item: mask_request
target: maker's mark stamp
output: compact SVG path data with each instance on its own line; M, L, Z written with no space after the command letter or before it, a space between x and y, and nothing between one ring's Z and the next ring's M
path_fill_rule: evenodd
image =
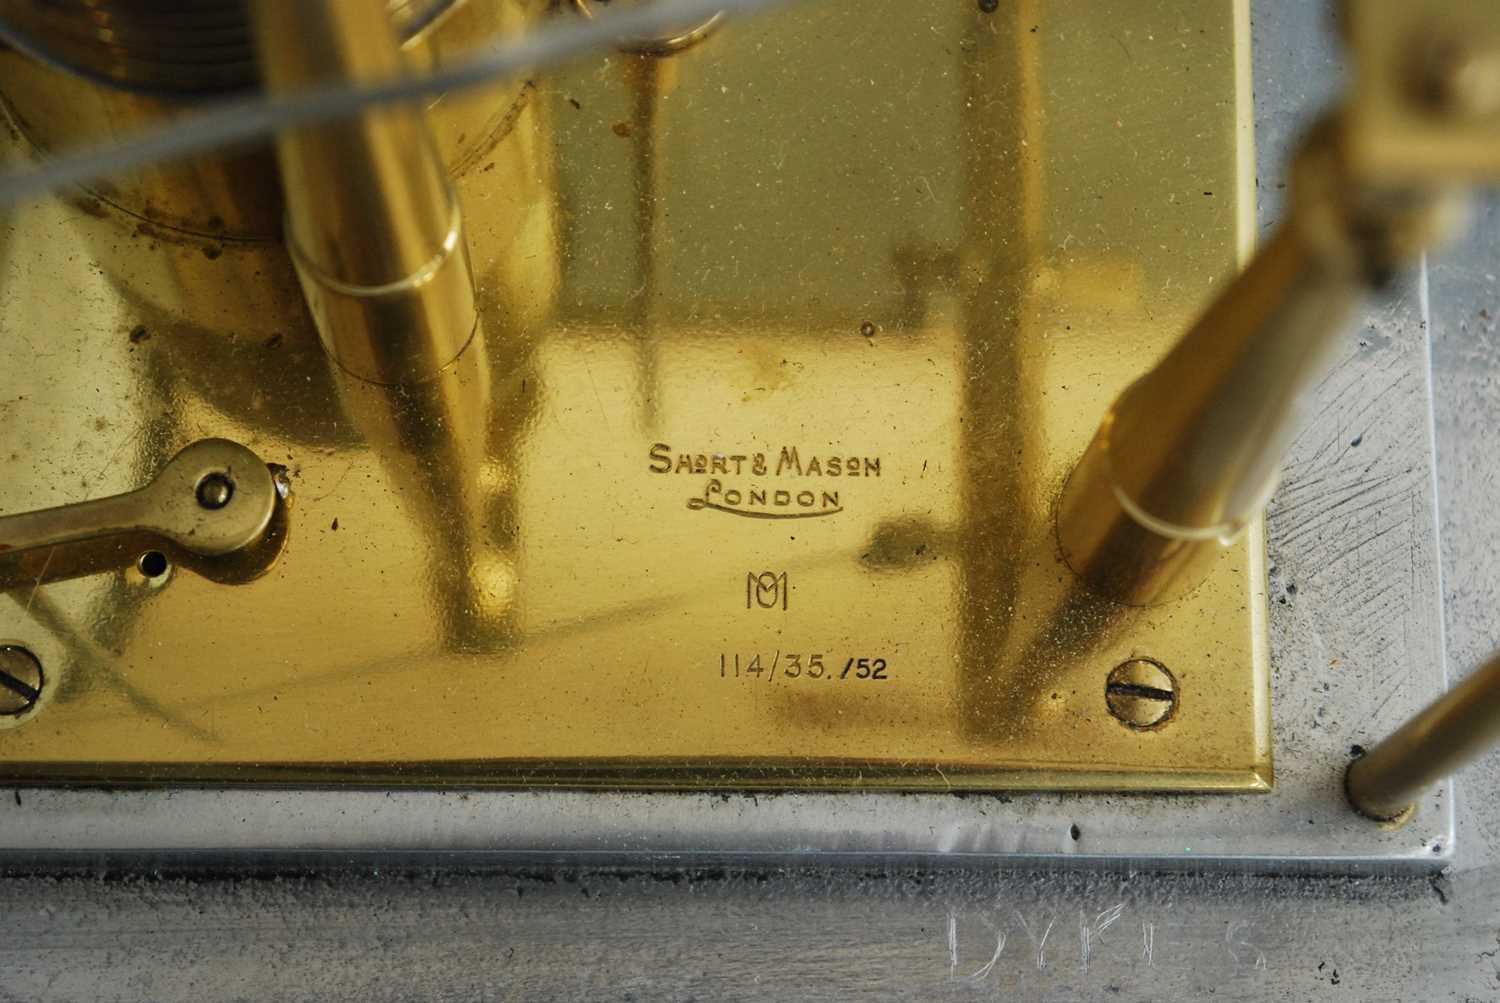
M841 488L828 485L829 479L880 478L882 459L878 456L804 453L798 446L781 446L778 452L725 453L721 452L674 452L670 444L657 442L648 451L648 469L654 474L707 476L702 492L688 497L687 508L758 519L797 519L830 516L843 511Z
M773 571L747 572L745 587L746 608L775 609L778 605L783 610L788 609L790 591L788 573L784 571L778 575Z

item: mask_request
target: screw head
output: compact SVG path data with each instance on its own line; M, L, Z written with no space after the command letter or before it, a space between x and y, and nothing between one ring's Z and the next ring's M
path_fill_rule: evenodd
M228 504L233 495L234 483L223 473L213 473L204 477L199 483L196 490L197 501L201 507L211 510L221 509Z
M1139 730L1152 729L1166 724L1176 712L1178 701L1178 689L1176 679L1161 663L1145 658L1134 658L1114 668L1108 676L1105 689L1106 703L1112 715L1128 727Z
M6 644L0 646L0 715L17 716L32 708L38 700L44 683L44 679L40 662L29 650L18 645Z

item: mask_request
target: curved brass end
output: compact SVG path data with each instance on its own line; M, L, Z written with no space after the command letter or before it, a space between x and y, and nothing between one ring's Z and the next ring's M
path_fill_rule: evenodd
M700 21L681 24L658 36L647 37L631 40L621 46L624 51L644 56L667 56L694 46L712 34L725 20L725 12L719 11ZM575 9L592 20L600 0L574 0Z

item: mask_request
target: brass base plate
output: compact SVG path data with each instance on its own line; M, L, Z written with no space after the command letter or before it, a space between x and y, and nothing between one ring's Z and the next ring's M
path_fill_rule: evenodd
M240 584L215 583L179 565L154 580L135 569L21 585L0 608L0 638L35 651L48 678L36 709L0 728L0 781L1223 790L1266 790L1271 783L1263 543L1258 525L1189 598L1151 609L1126 609L1079 590L1055 553L1050 505L1110 399L1162 351L1242 254L1250 229L1247 10L1227 0L983 5L886 0L858 11L814 2L725 28L673 57L612 54L540 83L460 181L484 308L482 339L433 385L398 392L335 372L318 345L279 247L172 234L85 197L35 204L8 219L1 326L10 363L0 375L0 512L62 504L143 484L184 443L210 435L239 440L290 471L287 546L267 574ZM1163 725L1141 731L1113 718L1104 691L1111 670L1134 657L1155 660L1176 678L1178 705Z

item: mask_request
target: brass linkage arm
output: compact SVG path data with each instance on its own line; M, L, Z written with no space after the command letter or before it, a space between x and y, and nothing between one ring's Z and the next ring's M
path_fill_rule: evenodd
M185 557L207 558L218 561L255 551L271 534L281 492L270 468L248 448L229 440L213 438L192 443L171 458L149 484L127 493L52 508L0 516L0 589L51 581L76 574L80 567L92 570L128 559L114 544L143 536L166 544Z

